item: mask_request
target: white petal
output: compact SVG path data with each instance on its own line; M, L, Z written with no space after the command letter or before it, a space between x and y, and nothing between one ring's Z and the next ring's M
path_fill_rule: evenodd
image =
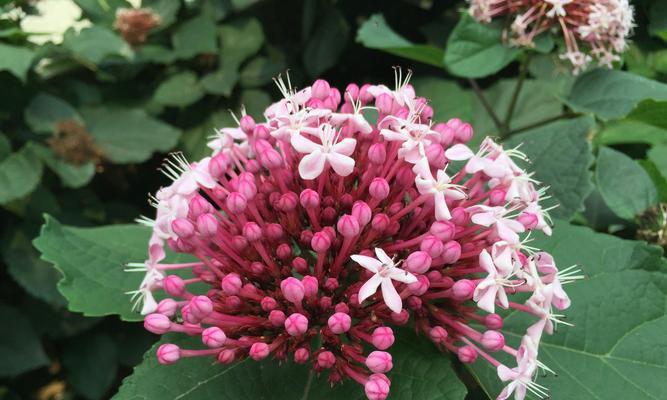
M341 154L335 153L327 153L326 158L329 163L334 171L339 175L344 177L350 175L354 169L355 161L350 157Z
M379 248L375 248L375 253L377 257L378 260L382 263L388 266L392 266L394 265L393 261L386 253L383 249Z
M485 226L487 227L495 223L497 220L494 214L490 212L484 212L480 213L472 214L471 218L472 222L478 225Z
M381 285L383 299L385 303L389 308L391 310L396 313L400 313L402 309L402 301L391 280L392 279L383 279Z
M451 215L445 200L445 196L443 192L439 192L434 194L435 206L435 216L438 221L442 221L451 219Z
M360 255L351 255L350 258L364 268L370 271L370 272L377 273L379 269L382 265L382 262L374 258L366 256Z
M317 150L321 149L322 146L304 137L299 134L296 134L291 136L290 142L295 149L296 150L301 153L311 153Z
M404 141L408 139L408 137L406 134L400 133L387 129L382 129L380 132L383 137L388 141Z
M299 173L302 179L311 180L316 178L320 176L324 169L326 158L319 150L314 151L314 152L303 157L299 165Z
M347 156L351 156L354 151L356 144L356 140L351 138L346 138L332 146L332 152L338 153Z
M405 271L399 268L393 268L389 275L390 278L397 281L402 282L407 284L417 282L417 278L414 275L407 271Z
M469 159L474 156L474 153L466 146L462 144L456 144L445 151L445 156L450 160L465 160Z
M358 299L359 305L366 299L376 293L378 287L383 280L380 276L376 274L371 277L368 281L364 283L360 289L358 295Z

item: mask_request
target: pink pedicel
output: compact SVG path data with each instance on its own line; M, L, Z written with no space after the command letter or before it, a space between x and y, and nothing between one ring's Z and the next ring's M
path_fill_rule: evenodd
M401 343L400 325L430 339L436 348L453 354L464 363L489 362L516 394L535 387L528 374L546 366L537 360L541 335L551 334L561 312L570 302L562 287L580 278L576 269L559 272L551 256L525 245L530 230L551 234L550 218L540 202L547 194L520 164L527 158L517 149L506 149L487 137L474 151L465 144L472 138L472 127L462 120L431 121L433 111L397 69L395 87L350 84L344 93L322 80L299 91L280 78L276 81L284 98L266 109L262 120L243 114L237 127L222 128L208 145L212 156L191 163L178 153L166 161L162 171L173 181L150 198L157 211L155 218L140 221L153 229L146 262L128 264L128 270L145 272L140 288L131 293L144 316L145 329L157 334L174 333L201 337L201 346L187 350L168 343L158 349L158 362L169 365L187 357L207 357L222 364L269 359L307 364L334 384L350 379L363 386L368 399L385 399L389 394L393 364L391 351ZM496 313L500 308L526 314L526 332L518 348L504 342L503 318ZM188 254L189 263L165 263L166 251ZM377 119L368 119L367 109L376 109ZM515 357L517 365L501 363ZM157 303L153 293L166 298Z

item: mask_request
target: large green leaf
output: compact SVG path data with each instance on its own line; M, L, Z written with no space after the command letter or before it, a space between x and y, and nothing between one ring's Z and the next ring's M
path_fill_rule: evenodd
M531 162L526 168L530 171L534 171L537 180L550 187L548 193L559 206L550 212L555 218L569 219L578 211L582 209L584 201L593 188L589 169L593 161L590 145L587 140L588 131L592 128L593 122L591 118L583 117L577 119L555 122L512 137L507 141L506 146L513 146L522 145L520 149L527 154Z
M223 400L238 400L245 399L262 400L325 399L366 399L362 385L350 382L331 388L324 375L308 381L309 367L288 362L281 365L272 360L257 362L248 360L229 366L213 364L210 358L196 358L184 359L172 366L162 366L156 361L155 353L157 344L146 355L143 363L136 367L133 374L124 380L119 392L113 399L119 400L168 398L173 399L191 400L217 398ZM417 338L408 331L402 331L392 349L394 369L388 374L392 381L390 398L398 400L418 399L423 400L464 400L466 393L465 386L459 381L446 355L439 354L429 342L422 338ZM196 340L182 336L168 336L168 341L185 348L202 347Z
M579 76L572 87L567 103L576 111L594 113L602 119L609 119L620 118L628 114L642 99L667 100L667 85L633 74L618 70L594 69Z
M24 111L24 117L28 125L36 132L49 134L53 133L58 123L67 120L74 120L81 121L81 118L75 108L65 101L55 96L45 93L40 93L32 99Z
M127 163L142 162L148 159L155 152L165 152L173 148L176 144L180 135L180 131L165 123L151 117L144 111L139 109L99 108L88 108L81 110L84 120L89 131L107 158L116 163Z
M26 145L19 151L11 154L0 163L0 204L4 204L14 200L22 198L32 192L40 182L43 168L42 164L37 156L30 146Z
M78 188L86 185L91 181L95 174L95 165L92 161L81 165L75 165L67 162L56 157L52 150L41 145L34 145L33 150L40 158L46 166L59 176L64 186L72 188Z
M129 262L140 262L147 258L147 245L150 234L149 230L138 225L117 225L95 228L78 228L64 226L50 216L46 216L46 221L38 238L34 239L34 245L42 253L42 259L53 264L62 273L63 277L58 284L58 288L68 301L70 311L82 312L85 316L99 316L117 314L124 320L140 320L141 316L131 310L130 298L124 292L137 288L142 278L141 274L124 272L125 264Z
M34 52L27 48L9 45L0 43L0 71L4 70L8 71L24 82L25 82L27 75L35 55Z
M212 18L207 15L201 14L181 24L172 36L172 42L176 56L181 59L188 59L200 54L209 54L217 52L216 33L216 25Z
M357 33L357 41L369 48L380 50L405 58L421 62L439 67L443 67L443 60L444 54L443 50L437 47L430 45L415 44L402 37L391 29L382 14L375 14L362 24Z
M264 42L264 35L261 23L255 18L237 20L220 26L219 31L221 46L220 60L222 65L231 68L238 68L246 59L259 51Z
M667 131L667 101L655 101L650 99L640 102L634 110L628 114L626 118L632 120L642 122ZM663 141L667 142L667 137L665 137Z
M652 145L663 143L667 143L667 130L655 126L644 122L627 119L609 121L601 130L597 132L593 138L594 145L610 145L632 143L644 143Z
M600 193L608 206L620 217L627 219L632 219L643 211L657 202L657 191L649 175L640 165L625 154L607 147L602 147L599 152L596 167L596 182Z
M154 94L153 99L156 103L167 106L184 107L196 102L202 98L204 94L203 90L197 79L196 74L190 71L184 71L170 77L159 85Z
M545 335L540 346L540 360L556 372L558 376L539 377L537 382L551 388L551 398L572 400L609 399L653 400L667 398L667 348L664 344L664 334L667 329L666 303L667 283L667 266L659 248L650 246L644 242L623 240L613 236L596 233L587 228L557 222L552 238L543 237L537 240L535 245L552 253L561 267L577 264L583 268L589 279L565 287L572 301L572 306L566 311L567 319L575 327L564 327L552 336ZM482 363L475 363L472 369L491 398L499 393L502 386L494 369ZM511 343L515 343L522 336L529 321L517 312L511 312L505 320L504 332Z
M63 363L68 381L78 393L91 400L102 399L115 380L118 366L118 349L116 344L107 334L88 334L70 340L64 348Z
M655 146L650 149L647 154L649 159L655 166L657 170L661 173L663 177L667 178L667 144L663 144L661 145Z
M464 90L454 81L442 79L434 77L416 78L412 82L418 96L422 96L427 99L434 112L434 121L439 122L445 122L451 118L458 118L464 121L471 122L473 115L473 107L474 101L472 93Z
M283 72L286 67L285 63L283 61L260 56L248 62L241 71L240 76L240 82L243 87L259 87L271 82L272 78Z
M350 29L346 19L339 10L332 8L326 12L322 20L318 22L317 26L307 41L303 53L303 62L306 70L311 77L316 77L332 67L336 64L340 55L345 48Z
M501 25L495 23L489 24L481 24L465 13L449 37L444 57L444 62L450 72L455 75L468 78L478 78L490 75L497 72L514 60L520 50L508 47L503 43L503 35Z
M0 377L14 376L33 369L47 365L49 361L33 328L23 314L15 308L0 304L0 317L4 323L3 329L0 329Z
M94 26L82 29L78 34L75 30L71 29L65 33L63 41L63 46L71 51L74 57L85 64L100 64L107 56L118 56L129 59L133 56L133 52L129 45L118 35L110 30L101 26Z

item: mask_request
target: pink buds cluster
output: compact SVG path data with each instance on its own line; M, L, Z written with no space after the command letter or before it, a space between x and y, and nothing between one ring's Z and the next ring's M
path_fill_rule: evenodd
M559 56L571 63L575 74L585 68L595 58L600 65L611 67L613 63L620 61L620 53L624 52L627 46L626 40L633 28L633 9L627 0L469 0L470 4L469 13L480 22L487 23L497 17L508 18L512 21L509 30L509 39L511 44L519 46L534 47L534 39L541 33L556 30L561 31L567 50Z
M537 362L537 350L543 331L550 333L558 319L552 308L566 309L570 302L561 285L578 278L573 270L559 272L551 256L525 245L519 236L534 229L550 234L547 212L538 204L544 192L536 189L536 182L512 160L525 157L516 149L507 150L487 138L476 153L464 145L472 138L472 126L455 118L442 124L431 121L433 110L398 71L394 90L382 85L348 85L343 93L321 80L298 92L280 79L276 81L285 98L266 109L263 123L243 114L236 128L222 128L209 144L213 155L192 164L175 155L163 168L174 183L159 190L152 200L158 211L155 220L141 220L153 229L147 262L130 265L147 273L135 295L142 302L146 329L157 334L176 332L201 337L201 349L184 349L170 343L159 347L158 361L169 365L184 357L208 356L225 365L245 359L292 359L298 363L309 363L317 373L326 372L332 384L348 378L362 384L369 400L385 399L389 394L395 326L409 325L466 364L482 358L497 368L500 379L511 381L501 397L515 392L520 399L526 391L545 393L532 379L541 363ZM518 349L507 345L502 332L503 318L494 312L498 307L528 314L534 319ZM178 264L163 264L166 246L173 252L190 254L195 261ZM517 366L506 367L493 356L494 351L517 357ZM526 302L508 300L514 293L529 293ZM152 294L160 289L168 296L157 304Z

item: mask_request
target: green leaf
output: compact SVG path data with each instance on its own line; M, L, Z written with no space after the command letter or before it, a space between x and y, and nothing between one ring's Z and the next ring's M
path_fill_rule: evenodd
M147 115L143 110L137 109L103 108L88 108L80 111L88 129L107 158L116 163L133 163L146 161L154 152L165 152L173 148L176 144L180 135L180 131L162 122Z
M648 31L653 35L659 37L665 41L667 41L667 3L660 1L655 1L651 6L650 10L647 15L649 19Z
M656 188L658 196L658 201L665 203L667 203L667 178L664 176L653 162L649 160L638 160L638 162L647 173L653 182Z
M66 373L68 383L79 393L88 399L95 400L103 398L115 380L118 366L118 349L116 344L107 334L96 334L92 335L82 335L68 342L65 347L62 360Z
M499 71L511 62L519 52L519 49L507 47L503 42L502 27L498 24L481 24L465 13L449 37L444 57L444 62L450 72L457 76L469 78L478 78L490 75Z
M667 283L665 274L667 266L659 248L648 245L644 242L623 240L613 236L597 233L587 228L557 222L552 238L542 237L532 244L552 253L558 265L564 267L576 264L584 269L588 279L565 287L573 305L565 312L567 319L575 327L564 327L552 336L544 335L540 347L540 360L555 371L559 376L537 377L539 383L551 389L551 398L572 400L613 399L652 400L665 398L667 394L667 382L664 378L667 367L667 350L664 345L664 333L667 329L667 319L665 307ZM471 367L488 394L494 399L503 385L497 377L495 369L482 362L477 362ZM528 320L517 312L510 312L503 329L509 342L514 344L524 334Z
M27 48L9 45L0 43L0 71L4 70L8 71L18 78L23 82L25 82L27 77L27 73L32 63L35 53Z
M2 253L4 261L7 266L7 270L14 280L25 290L33 296L38 298L56 307L63 307L66 303L62 295L58 292L56 285L61 278L61 274L50 265L39 258L39 254L32 245L29 237L23 230L15 229L13 234L5 243L5 247Z
M246 59L259 51L264 43L264 35L261 23L256 18L245 19L237 20L219 27L221 46L220 61L224 68L237 69Z
M583 208L584 201L593 189L589 168L593 161L590 145L587 140L588 131L592 128L593 122L591 118L582 117L575 119L555 122L512 137L505 143L506 147L517 146L521 144L520 150L527 154L531 162L526 167L529 172L535 171L534 178L550 187L548 193L559 206L550 212L556 218L569 220L575 213Z
M104 24L111 26L114 22L117 9L122 8L129 8L133 6L125 0L73 0L82 10L84 15L93 22L97 24Z
M237 68L224 68L224 67L204 76L200 82L201 87L208 93L229 97L231 94L239 78L239 73Z
M667 100L667 85L633 74L617 70L595 69L580 75L575 82L567 101L572 109L579 112L593 113L605 120L624 117L643 99Z
M439 67L443 67L444 50L431 45L421 44L414 44L393 31L388 25L382 14L374 14L362 24L358 31L356 40L366 47L374 49L381 50L394 55Z
M662 143L667 143L667 130L662 129L643 122L626 119L611 121L604 126L601 131L597 132L593 138L594 145L611 145L633 143L644 143L652 145L656 145Z
M263 115L263 111L272 103L271 97L265 92L261 90L248 89L241 92L241 102L249 115L254 115L256 116Z
M36 368L48 365L49 360L45 353L39 340L32 327L26 318L20 311L8 306L0 304L0 318L5 322L5 326L0 331L0 377L11 377Z
M626 118L630 120L639 121L667 131L667 101L655 101L650 99L640 102L634 110L628 114ZM667 137L664 137L662 141L667 142Z
M509 129L517 129L559 115L562 110L561 102L549 89L547 84L541 81L527 79L523 83L522 89L517 100ZM502 79L483 93L485 97L501 120L505 118L508 109L516 86L516 79ZM475 131L475 140L480 140L485 136L492 136L500 134L479 99L475 95L472 124Z
M136 58L137 62L148 62L162 64L169 64L175 61L175 56L172 50L162 46L149 44L142 46L136 50Z
M206 145L210 137L215 135L216 129L229 126L234 126L236 123L229 112L225 111L219 111L213 113L201 124L184 132L181 140L180 147L182 148L187 159L194 160L198 160L211 155L211 150Z
M656 167L663 177L667 178L667 144L662 144L664 145L655 146L650 149L647 154L650 161L653 162Z
M165 0L142 0L141 5L152 10L160 16L161 22L159 26L153 29L155 31L159 31L168 27L176 21L181 5L181 1Z
M32 99L24 111L24 118L32 130L39 133L53 133L57 124L65 120L74 120L81 121L81 118L77 111L67 102L59 98L46 93L40 93Z
M647 172L637 163L629 157L622 153L607 147L602 147L598 155L596 169L596 183L601 195L609 207L620 217L627 219L632 219L643 211L657 202L657 191Z
M124 272L125 264L129 262L140 262L147 257L147 245L151 230L138 225L117 225L94 228L80 228L64 226L48 215L40 233L33 243L40 252L43 260L51 263L61 272L63 277L58 284L58 288L67 300L71 311L80 312L87 316L100 316L117 314L124 320L134 321L141 320L141 316L131 310L130 298L125 292L136 289L141 281L141 274Z
M228 366L212 363L210 358L195 357L181 360L173 366L162 366L157 361L155 355L159 342L146 355L143 363L136 367L133 374L124 380L119 392L113 399L120 400L140 398L164 398L189 400L208 399L213 396L222 400L250 399L257 400L328 399L366 399L363 387L350 381L332 388L324 376L316 377L308 384L309 367L288 362L279 366L275 360L256 362L248 360ZM390 399L401 400L415 399L424 400L462 400L466 394L466 388L458 379L447 356L436 352L435 348L423 338L417 338L407 330L402 331L392 349L394 367L388 375L392 381ZM167 338L168 342L178 344L184 348L201 347L194 339L174 335ZM284 385L276 385L275 382L290 382ZM246 383L239 386L238 382Z
M240 78L240 82L243 87L259 87L271 82L272 78L284 71L285 65L283 62L260 56L253 59L241 70Z
M30 146L25 146L20 150L10 155L0 163L0 204L4 204L17 199L23 198L34 190L41 180L42 170L42 164Z
M456 82L434 77L427 77L423 78L418 78L411 81L417 94L426 98L434 111L434 122L445 122L452 118L458 118L464 121L471 121L473 117L473 105L474 101L472 93L461 88Z
M76 59L85 63L100 64L107 56L119 56L128 59L133 58L133 52L129 45L117 34L106 28L99 26L93 26L83 29L77 33L72 29L68 30L64 35L63 46L71 51Z
M154 94L153 99L156 103L167 106L184 107L196 102L205 95L198 81L195 73L189 71L185 71L169 77L166 81L161 83Z
M1 162L7 158L11 153L12 147L11 148L11 143L7 137L4 134L0 133L0 162Z
M214 21L209 16L201 14L185 22L179 26L172 36L172 43L174 50L174 54L181 59L188 59L200 54L208 54L217 52L216 34L216 26Z
M33 149L43 162L56 174L60 177L64 186L72 188L78 188L86 185L91 181L95 174L95 164L90 162L80 165L71 164L56 157L52 150L46 147L39 145L34 145Z
M311 77L315 77L326 71L335 65L340 55L345 48L350 29L346 19L337 9L333 8L325 13L323 20L319 21L314 31L310 36L305 45L302 59L306 70Z

